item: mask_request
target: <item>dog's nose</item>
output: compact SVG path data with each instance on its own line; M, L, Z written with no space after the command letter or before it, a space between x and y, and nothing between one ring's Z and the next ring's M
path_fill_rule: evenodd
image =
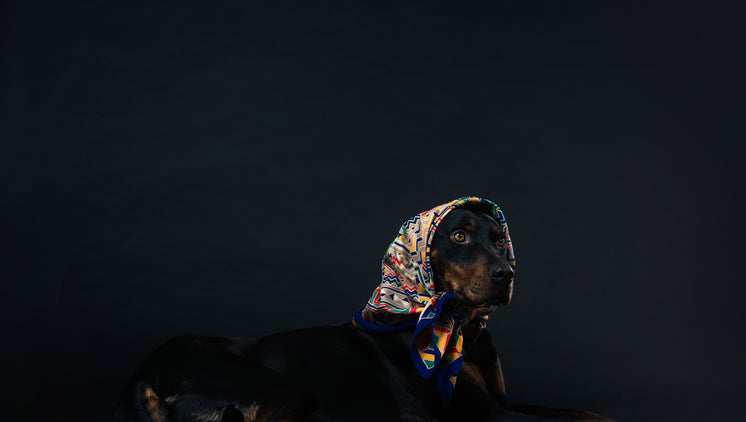
M508 281L513 278L513 270L509 268L505 268L497 266L490 267L489 273L490 277L495 281L499 282L503 282Z

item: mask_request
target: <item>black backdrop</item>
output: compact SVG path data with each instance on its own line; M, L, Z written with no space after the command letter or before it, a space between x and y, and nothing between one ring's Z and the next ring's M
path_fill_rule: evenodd
M160 342L181 333L250 336L349 319L377 284L381 255L406 217L468 193L498 201L507 215L519 263L515 302L493 315L490 326L504 364L509 396L516 401L593 410L624 421L735 419L744 388L743 285L739 272L744 224L742 148L736 146L736 90L743 87L737 68L737 14L711 7L549 2L470 6L404 2L287 2L195 1L96 3L15 1L2 6L2 162L3 358L4 420L109 420L115 395L142 358Z

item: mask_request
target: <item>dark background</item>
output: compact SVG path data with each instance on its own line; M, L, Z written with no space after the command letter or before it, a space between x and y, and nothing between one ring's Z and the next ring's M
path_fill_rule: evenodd
M494 314L490 324L504 367L509 395L514 401L592 410L623 421L740 419L746 349L743 334L745 288L741 274L744 234L743 147L737 145L741 114L740 23L734 11L708 6L527 2L468 5L401 2L229 2L184 0L164 2L9 2L2 8L2 183L3 381L4 420L109 420L116 394L143 357L167 338L182 333L245 336L348 320L378 283L381 256L405 218L462 195L479 195L500 203L509 222L519 264L515 302Z

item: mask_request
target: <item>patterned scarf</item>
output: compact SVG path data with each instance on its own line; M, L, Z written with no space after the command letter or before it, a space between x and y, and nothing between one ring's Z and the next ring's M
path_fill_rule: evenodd
M418 372L426 379L435 374L443 402L449 402L455 385L457 374L462 365L463 336L460 327L475 318L485 322L496 306L484 304L474 309L460 305L451 293L435 291L430 263L430 248L434 233L442 220L453 209L470 205L479 205L489 207L489 213L500 225L506 237L506 260L515 269L515 259L506 221L500 208L490 200L474 197L462 197L422 213L406 221L401 228L397 237L389 246L382 262L382 280L367 303L355 315L352 323L359 328L371 332L387 332L415 325L414 340L411 346L411 355Z

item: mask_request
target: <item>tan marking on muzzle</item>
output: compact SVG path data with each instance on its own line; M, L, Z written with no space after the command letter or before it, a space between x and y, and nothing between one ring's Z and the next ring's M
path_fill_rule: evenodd
M489 275L489 267L486 261L482 261L471 265L461 265L453 264L444 268L444 277L447 289L451 292L461 291L466 298L472 301L477 302L482 301L489 295L492 281Z

